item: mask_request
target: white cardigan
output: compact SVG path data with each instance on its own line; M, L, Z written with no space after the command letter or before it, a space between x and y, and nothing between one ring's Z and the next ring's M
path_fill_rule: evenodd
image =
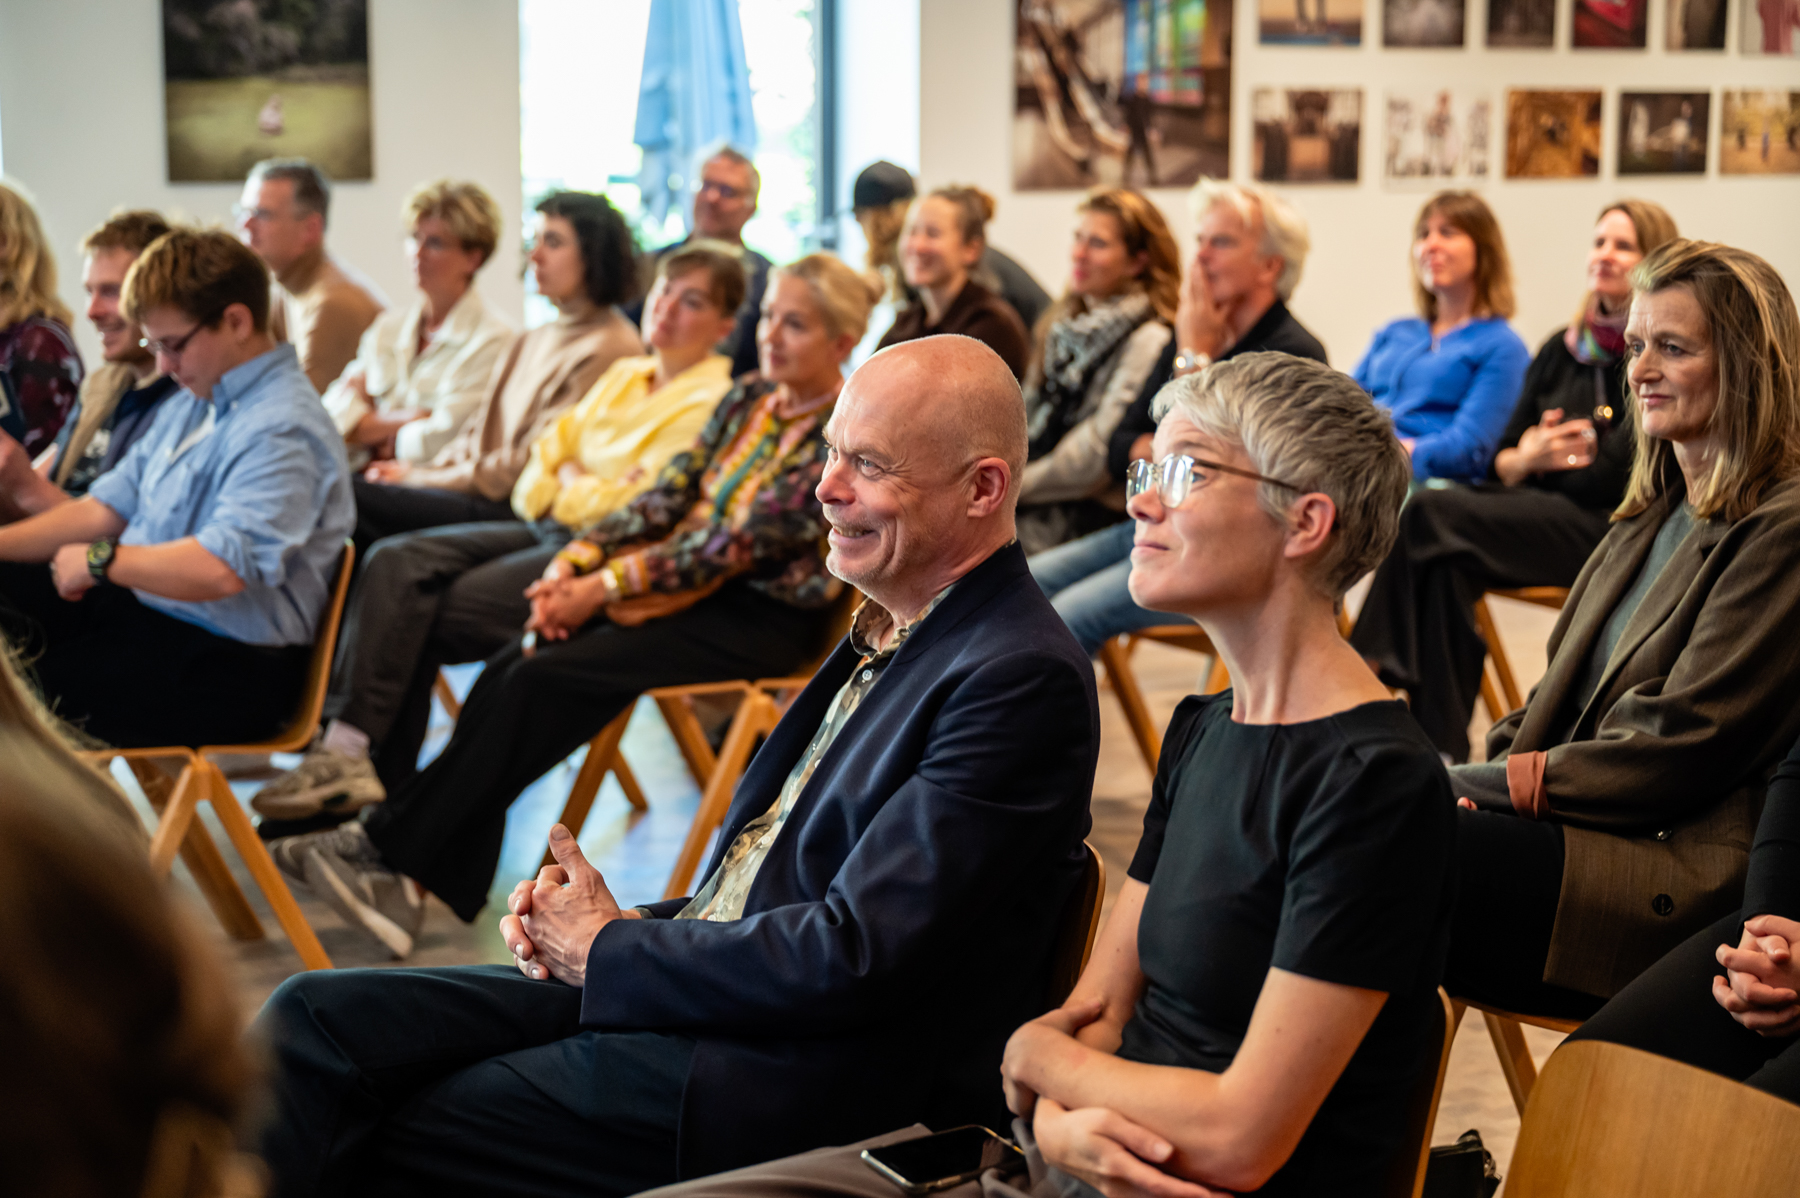
M486 306L476 286L471 286L454 306L421 353L416 350L425 301L421 295L404 310L388 309L363 333L355 359L321 397L340 432L346 435L372 410L385 412L410 408L428 409L429 415L402 426L396 437L396 459L416 463L429 462L482 404L496 364L514 335L513 327ZM352 379L362 377L373 407L349 386ZM353 457L368 457L359 447L351 447Z

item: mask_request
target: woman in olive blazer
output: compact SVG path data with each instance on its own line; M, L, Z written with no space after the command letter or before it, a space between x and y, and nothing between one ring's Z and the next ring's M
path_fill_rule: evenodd
M1755 254L1709 243L1675 240L1641 263L1627 335L1632 412L1641 434L1626 495L1610 530L1578 578L1550 641L1548 671L1525 705L1491 729L1486 763L1451 769L1459 811L1459 894L1446 984L1453 994L1521 1012L1583 1017L1683 939L1736 908L1764 788L1800 728L1800 638L1793 626L1800 584L1800 316L1780 276Z

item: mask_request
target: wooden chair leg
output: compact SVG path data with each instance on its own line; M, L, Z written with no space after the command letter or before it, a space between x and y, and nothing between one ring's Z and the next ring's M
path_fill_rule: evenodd
M434 680L432 692L450 719L454 722L460 718L461 705L445 675L440 671Z
M1512 710L1505 706L1496 687L1490 663L1485 660L1482 667L1480 686L1480 698L1489 715L1490 722L1497 723Z
M578 837L608 770L616 770L621 766L620 743L632 714L633 706L629 706L592 737L587 754L572 786L559 820L574 836ZM547 848L542 864L547 866L555 863L554 855ZM637 801L642 802L641 791Z
M1507 705L1504 711L1495 716L1496 720L1523 705L1523 699L1512 671L1485 596L1477 599L1473 608L1473 614L1479 631L1487 647L1500 688L1500 697Z
M166 876L177 848L201 894L227 934L240 942L264 939L264 929L203 823L195 817L202 790L194 766L188 762L174 779L148 760L132 759L127 762L153 808L161 815L151 843L150 856L153 870Z
M753 691L746 695L728 730L714 768L703 789L699 805L665 889L664 898L680 898L687 894L708 842L727 814L733 792L759 736L772 730L780 717L774 703L765 693Z
M1231 685L1229 671L1222 658L1214 655L1203 694L1217 694Z
M1161 739L1130 666L1130 647L1128 638L1110 638L1101 644L1097 655L1122 709L1130 730L1149 771L1154 775L1160 755Z
M1535 1063L1525 1039L1521 1025L1516 1021L1484 1011L1483 1016L1517 1109L1522 1117L1537 1074Z
M615 753L612 765L614 775L629 804L638 812L648 812L647 800L622 750Z
M332 963L300 909L289 888L223 775L210 761L201 761L197 767L199 785L207 786L215 813L307 969L331 969Z
M659 696L655 700L678 749L697 785L704 789L716 766L716 756L693 712L691 702L684 696Z

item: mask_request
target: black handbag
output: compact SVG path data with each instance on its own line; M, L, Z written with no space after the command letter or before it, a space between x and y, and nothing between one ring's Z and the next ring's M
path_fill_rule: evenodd
M1429 1153L1423 1194L1424 1198L1492 1198L1498 1188L1500 1180L1493 1155L1486 1149L1478 1131L1471 1128L1451 1144L1432 1148Z

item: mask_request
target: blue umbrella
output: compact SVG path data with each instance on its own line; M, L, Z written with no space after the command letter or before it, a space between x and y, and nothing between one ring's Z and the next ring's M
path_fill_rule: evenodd
M684 176L695 155L711 144L727 142L749 155L757 144L747 64L736 0L651 0L634 140L643 152L639 179L643 208L660 223L673 205L688 222L692 217L680 194L689 181Z

